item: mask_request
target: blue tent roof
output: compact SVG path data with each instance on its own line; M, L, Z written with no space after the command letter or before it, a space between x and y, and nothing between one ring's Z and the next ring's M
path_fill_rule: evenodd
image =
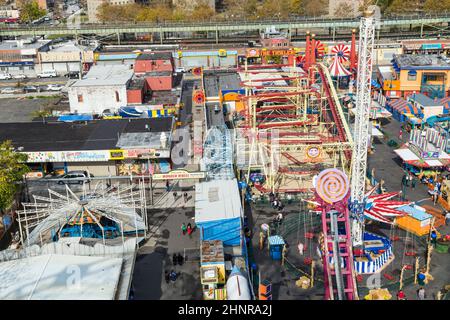
M89 114L76 114L72 115L63 115L58 118L58 121L66 122L83 121L89 121L93 120L93 116Z

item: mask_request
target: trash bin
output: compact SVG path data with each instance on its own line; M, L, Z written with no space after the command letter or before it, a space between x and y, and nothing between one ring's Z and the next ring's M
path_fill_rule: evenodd
M270 236L268 240L269 240L269 245L270 257L274 260L281 260L282 258L282 253L285 243L282 237L277 235L273 236Z
M444 241L438 240L436 243L435 251L439 253L448 253L448 251L450 243L449 241Z

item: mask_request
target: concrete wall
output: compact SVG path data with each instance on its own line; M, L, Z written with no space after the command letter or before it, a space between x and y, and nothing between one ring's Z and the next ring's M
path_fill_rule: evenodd
M39 52L39 58L41 62L65 62L69 61L74 62L80 62L80 51L49 51L47 52ZM82 62L86 63L90 63L94 62L94 55L93 51L89 50L90 51L82 51Z
M106 109L110 109L116 111L119 107L127 105L127 93L125 85L110 85L111 86L75 87L69 87L68 92L70 108L70 112L87 113L100 113ZM82 97L82 102L79 102L78 96ZM120 100L116 100L116 91Z

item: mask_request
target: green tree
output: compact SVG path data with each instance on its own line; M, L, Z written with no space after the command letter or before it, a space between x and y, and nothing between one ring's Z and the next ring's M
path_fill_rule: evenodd
M304 4L305 1L303 0L291 0L290 3L290 11L294 14L302 15L305 13Z
M29 172L29 169L25 163L28 157L24 154L15 152L13 147L11 141L4 141L0 146L0 212L4 212L6 209L10 208L13 203L15 195L18 190L18 186L17 182L21 181L25 173Z
M421 8L421 2L417 0L393 0L391 4L389 6L386 11L389 13L396 14L410 14L416 12Z
M38 4L37 2L33 0L34 1L26 1L21 3L20 6L20 20L23 22L31 22L42 17L46 15L46 10L40 9Z
M441 12L448 11L450 10L450 0L426 0L424 3L423 8L425 12L430 13L437 13Z
M326 0L305 0L305 14L309 16L320 16L326 14L328 11L328 1Z

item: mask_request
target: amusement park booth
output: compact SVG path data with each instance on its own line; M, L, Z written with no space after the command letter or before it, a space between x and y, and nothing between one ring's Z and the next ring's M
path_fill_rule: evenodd
M428 214L425 209L419 206L415 205L405 205L396 209L407 213L409 214L404 216L396 218L396 222L399 227L420 237L429 234L431 226L432 215Z
M224 288L225 282L225 262L223 244L220 240L201 241L201 265L200 267L201 283L203 287L203 296L205 300L224 300L226 297L226 289Z
M242 244L243 236L242 225L243 227L243 214L237 180L217 180L198 183L195 187L195 222L200 231L200 236L202 241L213 240L218 240L222 241L225 247L238 247Z
M442 150L446 150L447 138L439 132L433 128L426 128L425 130L413 129L410 133L410 137L409 142L398 149L394 150L394 151L402 160L406 169L417 175L426 170L433 170L437 171L441 170L450 163L450 156Z
M415 107L420 110L423 115L423 120L427 121L428 117L440 115L444 113L444 109L443 105L440 101L432 99L425 95L421 93L415 93L409 96L408 96L407 100Z

